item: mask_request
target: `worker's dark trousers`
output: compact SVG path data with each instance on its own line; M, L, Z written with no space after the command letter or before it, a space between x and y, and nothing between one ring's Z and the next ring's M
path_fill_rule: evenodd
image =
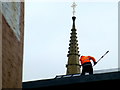
M82 74L80 75L85 75L85 73L89 73L90 74L88 75L93 74L93 70L91 62L86 62L88 63L84 63L82 66Z

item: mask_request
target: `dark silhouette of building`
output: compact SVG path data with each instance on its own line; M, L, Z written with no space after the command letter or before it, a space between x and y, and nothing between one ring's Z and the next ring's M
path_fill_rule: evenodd
M87 75L80 76L80 74L67 75L57 76L55 78L43 80L31 81L27 82L23 82L23 89L30 88L48 89L67 89L65 88L73 89L77 89L75 88L80 89L100 89L113 88L111 89L115 88L119 88L120 78L120 71L116 71L114 72L100 73L99 74Z

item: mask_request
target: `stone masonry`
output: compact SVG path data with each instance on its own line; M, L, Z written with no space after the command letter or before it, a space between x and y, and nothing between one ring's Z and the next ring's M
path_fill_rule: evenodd
M0 79L2 83L0 86L3 88L22 88L22 72L23 54L23 50L24 32L24 2L2 2L2 7L0 21L1 21L0 26L3 28L0 28L0 69L2 66L2 70L0 70Z

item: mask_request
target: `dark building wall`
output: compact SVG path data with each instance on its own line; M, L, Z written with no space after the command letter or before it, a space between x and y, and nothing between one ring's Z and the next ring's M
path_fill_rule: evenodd
M21 88L22 86L22 71L23 55L23 46L24 30L24 3L22 2L18 2L21 4L19 4L21 8L20 7L20 11L19 13L15 13L17 12L14 10L17 10L17 6L15 7L14 7L16 3L17 2L8 2L5 4L9 6L5 6L7 7L5 8L9 8L10 3L11 5L12 3L13 9L10 10L13 12L11 12L8 14L4 11L3 13L2 11L2 88ZM16 30L17 27L15 25L19 26L19 29L20 33L19 37L20 38L16 37L17 36L15 32L12 27ZM19 23L20 24L16 24L15 20L17 21L18 18L20 20ZM7 18L7 16L5 14L10 15L9 14L12 13L11 15L11 17ZM15 19L15 17L20 13L20 17ZM10 25L9 21L10 19L12 23L13 22L14 23ZM12 16L13 14L16 15L14 18L14 16ZM3 3L5 2L1 3L4 5ZM4 7L3 5L2 7Z

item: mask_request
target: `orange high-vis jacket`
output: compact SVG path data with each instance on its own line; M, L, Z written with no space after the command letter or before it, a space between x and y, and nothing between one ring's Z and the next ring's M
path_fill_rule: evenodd
M81 62L81 64L83 64L87 62L92 62L89 60L93 60L93 62L96 62L96 59L94 57L88 56L81 56L80 60Z

